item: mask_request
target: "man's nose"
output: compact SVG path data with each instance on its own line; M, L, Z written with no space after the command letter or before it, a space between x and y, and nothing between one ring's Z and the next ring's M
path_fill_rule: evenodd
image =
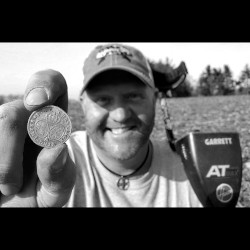
M119 122L121 123L126 121L131 115L131 111L129 107L125 106L120 106L115 108L110 112L110 116L114 121Z

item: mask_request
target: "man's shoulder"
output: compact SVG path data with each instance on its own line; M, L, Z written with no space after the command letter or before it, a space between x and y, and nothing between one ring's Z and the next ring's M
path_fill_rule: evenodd
M200 201L195 193L187 176L186 171L182 162L180 155L176 152L172 150L167 140L151 140L153 144L154 149L154 153L153 160L152 164L155 172L159 174L168 180L169 180L174 190L179 192L179 196L182 197L181 202L185 201L187 206L200 207L201 205Z
M164 146L164 149L168 148L166 149L170 148L168 141L165 139L160 139L152 138L150 139L154 146L155 145L160 146Z
M160 170L168 179L178 181L183 181L187 180L187 178L181 158L178 154L178 153L172 150L167 140L151 140L153 145L153 164L154 164L156 168L160 168Z
M156 139L152 138L151 141L153 145L154 151L154 153L160 156L166 156L168 158L173 158L171 157L177 158L175 157L179 158L177 154L171 148L167 140L165 139Z
M87 132L84 130L80 131L74 131L71 135L69 141L86 141L87 136Z
M82 149L86 147L87 138L87 134L86 131L74 131L71 135L69 139L66 143L69 147L73 149L77 148L81 148Z

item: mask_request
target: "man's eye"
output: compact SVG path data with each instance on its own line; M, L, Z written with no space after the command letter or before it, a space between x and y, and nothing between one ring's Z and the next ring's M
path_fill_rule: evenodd
M129 94L127 97L129 100L136 101L141 99L142 98L141 95L133 93L134 94Z
M109 97L99 97L99 99L98 97L96 101L99 105L103 106L108 104L109 102L110 104L110 100L111 101Z

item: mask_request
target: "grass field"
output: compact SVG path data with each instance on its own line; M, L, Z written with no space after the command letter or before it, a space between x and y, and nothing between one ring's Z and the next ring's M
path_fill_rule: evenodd
M237 206L250 207L250 168L248 162L250 162L250 96L246 95L239 96L227 96L205 97L177 98L168 99L168 105L173 126L173 130L176 138L180 138L185 135L194 130L199 130L202 132L238 132L240 136L240 141L242 150L243 166L243 171L242 186L238 204ZM76 101L71 100L69 104L69 114L71 118L73 126L73 131L84 129L84 121L80 103ZM153 138L161 139L166 137L162 115L159 104L158 102L156 110L155 126L152 135Z

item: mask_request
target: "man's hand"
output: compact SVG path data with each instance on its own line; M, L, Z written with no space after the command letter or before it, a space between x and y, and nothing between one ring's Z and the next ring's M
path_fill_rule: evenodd
M45 70L38 72L31 76L26 89L23 100L18 100L4 104L0 106L0 193L0 206L5 207L9 207L13 206L20 207L39 207L62 206L68 201L75 182L76 171L74 164L69 156L66 144L58 145L57 147L49 149L43 148L43 149L32 142L27 133L27 122L31 113L36 110L47 105L55 105L67 112L68 102L67 85L65 79L59 72L52 70Z

